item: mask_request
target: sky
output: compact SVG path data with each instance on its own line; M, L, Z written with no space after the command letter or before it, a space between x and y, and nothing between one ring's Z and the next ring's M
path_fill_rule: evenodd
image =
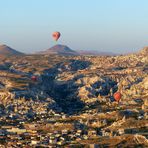
M118 53L123 53L134 52L148 45L148 0L0 0L0 44L5 44L17 50L28 53L35 52L47 49L57 44L63 44L68 46L72 49L77 50L94 50ZM52 38L52 32L57 31L61 32L61 36L57 43Z

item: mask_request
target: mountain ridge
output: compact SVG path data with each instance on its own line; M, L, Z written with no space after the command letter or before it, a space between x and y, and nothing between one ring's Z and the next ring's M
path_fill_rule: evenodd
M94 55L108 56L112 56L116 55L116 54L112 52L108 52L95 50L77 50L77 52L81 55L89 55L96 56Z
M37 53L39 54L50 54L65 55L80 55L78 53L67 46L65 45L58 44L44 51L41 51Z
M0 55L4 56L17 55L23 55L24 53L18 51L4 44L1 44L0 47Z

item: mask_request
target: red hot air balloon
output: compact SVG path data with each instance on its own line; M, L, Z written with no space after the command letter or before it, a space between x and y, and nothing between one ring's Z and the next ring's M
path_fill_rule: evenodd
M116 92L116 94L115 92L113 96L116 101L119 101L120 100L122 96L120 92Z
M60 37L61 36L60 32L54 32L52 35L53 38L56 42Z
M36 82L37 80L37 76L32 76L31 79L32 81Z

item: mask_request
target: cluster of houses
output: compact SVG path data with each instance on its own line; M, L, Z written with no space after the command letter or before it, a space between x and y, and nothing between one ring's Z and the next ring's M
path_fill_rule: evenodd
M0 147L6 146L10 147L14 146L19 147L31 146L29 147L60 147L69 145L90 144L90 147L96 147L92 144L94 139L96 142L96 146L100 138L109 139L112 137L119 137L125 135L133 135L137 134L148 138L148 126L147 122L148 118L148 81L146 64L147 60L145 56L138 54L131 55L110 57L98 56L84 56L70 57L66 61L62 61L51 68L47 67L49 63L48 56L46 58L46 68L42 72L44 73L37 72L37 68L42 68L42 66L37 67L38 59L35 59L36 67L26 60L24 63L20 61L13 64L0 65L0 70L4 72L0 76L0 139ZM26 72L25 68L36 69L34 75L38 77L39 83L35 79L27 85L22 85L19 89L14 87L12 91L12 84L13 76L20 77L21 75L25 75L24 79L20 78L18 83L22 84L25 80L25 84L32 74ZM117 102L111 100L115 91L120 91L122 95L121 101ZM73 127L67 130L67 124ZM29 98L31 93L35 98ZM9 69L9 75L7 75L7 69ZM9 90L10 89L14 94L10 93ZM56 57L58 60L62 57ZM15 98L15 95L20 97Z

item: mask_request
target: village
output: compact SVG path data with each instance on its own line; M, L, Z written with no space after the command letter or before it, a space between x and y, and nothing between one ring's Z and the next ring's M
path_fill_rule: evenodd
M4 58L0 64L0 128L0 147L23 147L27 146L32 147L64 147L68 146L75 147L113 147L133 146L139 146L148 147L148 72L147 47L138 53L129 55L113 56L67 56L69 57L55 55L51 57L50 55L27 55L16 59L16 57ZM123 95L118 102L114 99L113 95L115 92L119 92Z

